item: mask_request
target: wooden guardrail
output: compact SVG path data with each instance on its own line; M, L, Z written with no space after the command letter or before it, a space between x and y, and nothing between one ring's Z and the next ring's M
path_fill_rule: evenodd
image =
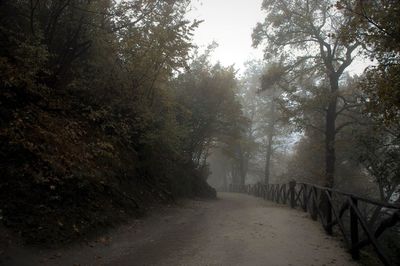
M394 251L394 254L388 255L388 253L393 253L382 245L379 240L384 233L395 228L399 229L400 225L400 204L386 203L337 190L312 184L304 183L297 183L293 181L288 184L260 184L241 186L230 186L230 191L246 193L272 201L283 204L288 204L293 208L298 207L309 213L313 220L319 220L328 234L332 235L334 230L340 232L353 258L357 261L360 257L360 250L368 246L372 247L381 262L385 265L399 265L400 261L399 254ZM396 233L400 239L400 233L398 230Z

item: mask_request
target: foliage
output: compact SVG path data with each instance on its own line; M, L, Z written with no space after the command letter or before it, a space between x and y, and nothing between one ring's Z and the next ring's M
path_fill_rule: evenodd
M177 100L180 104L181 112L180 120L183 120L186 127L188 142L185 151L191 155L193 161L200 165L207 157L209 149L219 143L225 143L231 139L236 139L240 134L240 126L244 121L242 115L241 106L236 98L237 82L235 76L235 70L231 67L225 68L219 65L211 66L208 60L208 56L211 50L207 50L205 54L196 56L189 66L189 71L178 76L175 82Z
M360 134L357 142L358 146L358 158L365 167L370 175L374 178L374 180L379 186L379 196L382 201L386 201L395 200L391 197L399 192L399 187L400 183L399 176L400 166L398 162L400 157L399 144L399 139L394 137L389 133L384 130L376 128L370 128L368 133Z
M194 29L199 25L199 21L188 21L185 17L189 4L187 0L160 1L156 0L108 1L59 0L15 1L0 1L0 68L1 72L0 91L0 169L2 176L0 183L0 200L3 223L21 234L25 239L35 242L58 242L69 241L99 227L119 221L133 214L140 214L146 205L156 201L169 201L181 196L215 197L215 191L205 182L209 172L205 162L209 148L236 136L243 121L241 106L236 97L236 72L232 69L208 63L208 54L199 55L191 61L189 54L193 47L191 37Z
M357 32L349 35L345 29L343 39L348 42L355 40L359 41L362 45L364 53L372 60L376 60L377 64L367 69L366 74L360 84L368 96L367 106L369 111L374 114L376 118L388 124L393 123L398 124L400 109L400 98L399 89L400 85L399 74L400 69L399 65L400 39L400 22L396 18L400 16L400 3L397 1L360 1L358 0L350 1L345 0L336 2L336 6L350 19L348 30Z
M317 103L325 114L324 120L325 148L325 185L334 186L335 166L335 140L337 128L336 123L338 98L340 91L339 81L347 67L352 63L356 50L359 45L358 41L344 42L341 37L342 28L346 27L350 20L334 8L330 0L310 1L288 1L284 0L274 1L265 0L261 6L267 13L264 23L258 23L253 33L253 44L257 46L265 43L265 57L275 60L276 65L266 77L266 83L278 84L286 94L281 105L284 109L289 110L290 117L302 126L305 124L309 125L306 118L294 110L301 110L310 106L309 97L310 92L323 96L320 103L313 97L311 105Z
M364 106L358 102L361 92L356 85L358 81L348 78L346 82L343 81L340 96L342 97L338 104L337 129L335 142L336 150L336 160L335 164L337 175L335 182L336 187L357 193L369 193L372 186L372 182L370 182L370 177L366 172L364 166L360 163L359 158L360 145L359 140L366 137L359 132L369 133L368 128L373 126L370 120L364 116L362 111ZM300 136L290 160L288 173L292 173L292 176L297 180L304 180L311 183L322 184L324 172L320 165L324 165L324 148L324 114L323 109L319 107L324 98L319 89L317 88L302 96L309 104L300 109L303 121L301 129L304 133Z
M361 43L365 55L377 63L373 66L369 67L357 83L363 93L360 100L364 106L362 112L369 122L369 126L358 130L359 159L379 186L380 198L385 201L391 199L398 189L398 158L399 148L398 144L399 134L399 81L400 23L394 18L399 16L400 6L398 1L356 1L337 1L336 6L350 21L348 29L343 29L343 40L347 42L357 41ZM350 35L349 32L356 32Z

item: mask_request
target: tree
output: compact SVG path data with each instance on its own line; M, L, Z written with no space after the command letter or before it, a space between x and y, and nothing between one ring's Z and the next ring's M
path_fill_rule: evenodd
M337 132L336 139L336 172L335 187L360 194L371 193L371 197L375 195L371 176L366 173L365 169L359 160L360 143L362 139L367 137L355 132L372 133L371 129L375 124L361 112L366 107L362 104L356 104L360 99L362 93L357 85L357 79L348 77L341 82L341 97L345 96L346 104L343 99L338 105L338 108L341 112L336 119L338 125L345 125ZM321 101L321 96L313 93L310 89L307 101L308 105L306 109L303 105L302 112L303 120L306 120L302 128L303 133L295 148L295 154L291 156L291 160L289 173L293 172L296 179L312 183L320 183L324 173L320 166L324 163L323 157L320 156L324 149L324 117L325 113L319 108ZM318 86L314 92L319 92Z
M278 87L274 81L277 75L281 68L277 65L271 64L266 70L261 79L261 92L268 92L268 109L265 114L268 120L266 123L267 125L265 128L267 149L266 147L265 169L264 184L270 184L271 166L271 160L273 152L274 144L274 140L278 132L278 123L280 119L282 119L281 115L278 109L277 103L282 92L281 88Z
M280 0L276 1L265 0L261 7L268 13L264 23L258 23L253 34L253 43L256 47L266 41L265 53L267 58L278 57L282 62L282 69L284 73L286 84L284 85L291 95L296 95L296 89L288 88L295 82L301 82L301 78L306 73L317 73L324 78L314 79L314 85L321 84L326 80L326 91L327 105L325 111L325 185L330 187L334 186L335 164L335 137L340 126L336 126L337 108L339 93L339 81L345 70L353 61L355 53L360 43L356 41L350 43L342 41L340 37L341 29L347 26L350 20L332 7L332 2L328 0L296 1ZM301 90L301 84L297 84L297 90Z
M245 71L239 84L239 94L243 109L244 116L246 116L250 123L245 131L240 151L243 151L244 164L246 167L246 172L250 171L251 174L257 173L257 176L251 176L253 180L259 181L264 180L267 184L270 180L270 177L274 176L274 169L280 168L273 163L273 159L277 157L275 153L281 148L282 140L284 143L288 133L286 126L281 119L281 111L278 107L278 100L281 96L281 89L276 86L270 89L267 89L270 77L268 75L270 69L274 68L274 65L269 65L261 61L256 61L247 62ZM258 173L263 172L262 176Z
M362 91L361 101L365 107L362 111L364 117L369 123L363 128L357 130L358 134L357 142L360 160L379 187L379 193L381 201L389 201L398 190L399 183L398 176L399 166L398 162L399 150L400 93L400 55L400 24L398 20L394 19L400 15L400 1L377 1L344 0L336 2L336 7L351 20L348 29L343 29L342 39L346 42L352 42L357 41L362 44L362 50L366 56L378 63L369 67L356 83ZM356 32L356 34L349 34L349 32Z
M178 76L174 82L177 100L180 110L179 120L186 129L187 134L185 146L185 152L197 167L205 166L205 163L211 148L222 143L232 145L239 135L243 121L241 106L236 97L237 81L235 75L235 70L231 67L224 67L219 64L211 65L209 61L209 55L213 48L211 47L203 54L197 55L191 63L187 71Z
M367 106L370 112L376 114L375 118L387 123L393 123L398 124L400 111L400 58L399 54L400 50L400 23L397 19L400 15L400 5L399 1L372 1L350 0L341 0L336 3L336 7L346 16L349 18L349 27L343 30L343 41L350 42L356 41L361 42L364 54L372 60L376 60L377 64L368 68L364 77L360 84L368 96ZM350 34L354 32L357 34Z
M261 121L263 114L261 114L262 105L262 101L260 97L258 97L257 93L260 89L260 81L264 68L264 63L261 61L250 61L246 63L246 69L239 83L239 98L242 105L243 115L247 118L248 122L247 126L242 132L241 140L239 143L239 149L237 149L241 161L239 165L244 167L244 171L240 171L247 178L248 172L255 172L258 167L258 159L262 144L260 141L264 136L261 132L264 125L262 121ZM245 178L243 177L243 182Z
M233 94L235 72L219 66L191 75L202 79L201 89L204 95L190 87L199 83L186 83L187 87L178 87L178 73L183 72L189 62L189 52L192 47L191 35L198 22L187 20L185 16L190 0L138 0L122 1L100 0L23 0L19 1L3 0L0 4L0 103L0 171L2 175L0 182L0 202L4 224L23 233L25 238L38 242L68 240L98 226L110 223L139 210L142 201L158 198L168 200L175 196L198 195L216 196L205 180L207 169L199 169L187 154L192 138L201 135L210 138L229 131L240 110ZM197 101L216 112L211 127L191 127L197 119L207 117L207 110L191 104ZM179 98L186 90L192 93L186 103ZM203 159L207 151L199 146L195 147ZM204 128L212 128L211 133L199 132ZM187 70L183 75L190 76Z

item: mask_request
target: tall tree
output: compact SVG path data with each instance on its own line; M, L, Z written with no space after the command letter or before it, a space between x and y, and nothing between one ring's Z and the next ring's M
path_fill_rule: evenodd
M364 128L358 130L359 158L362 163L378 185L381 201L389 201L399 190L399 165L398 160L400 152L399 146L400 134L400 28L400 21L396 18L400 17L400 1L373 1L351 0L341 0L336 3L337 9L350 19L349 27L343 30L343 41L350 42L359 41L362 45L362 50L365 55L377 63L367 68L364 74L357 83L363 93L361 100L365 107L363 111L365 119L369 120L369 124ZM348 34L356 31L357 34Z
M219 143L234 145L239 137L243 119L241 111L241 106L236 96L237 82L235 75L235 70L231 67L225 68L218 64L212 66L209 60L209 54L213 48L211 47L205 54L197 55L191 63L187 71L178 76L174 82L177 100L180 104L181 113L180 117L188 133L185 150L190 159L198 166L202 166L208 157L209 149Z
M260 134L262 122L259 120L262 116L259 109L262 107L261 98L256 94L260 89L260 79L264 69L264 63L261 61L250 61L246 63L246 69L239 83L239 98L242 105L243 114L249 122L242 131L242 135L238 144L241 147L237 149L237 153L242 162L240 164L244 170L240 171L243 175L242 180L247 179L249 171L254 172L254 162L257 158L260 151L261 142L259 137L264 135Z
M278 112L277 100L281 91L279 87L275 85L273 79L275 79L276 71L280 71L280 67L273 64L267 68L266 72L262 75L261 80L261 91L268 91L268 109L265 114L267 120L265 129L266 139L266 148L264 181L265 185L270 183L271 169L271 159L273 154L274 146L274 140L277 133L277 125L280 118Z
M267 184L273 174L276 165L273 164L274 154L281 146L282 142L288 134L286 124L282 123L280 110L278 104L278 99L280 98L282 90L277 86L269 86L273 75L271 70L276 68L274 64L267 64L262 61L249 61L246 65L246 70L243 75L239 86L240 98L242 103L244 115L246 116L250 123L246 131L245 143L248 145L243 145L246 151L245 162L246 167L252 174L263 172L255 177L257 181L263 180Z
M290 76L285 80L293 85L293 81L298 81L304 73L319 73L327 82L326 96L328 100L325 112L325 185L330 187L334 186L335 166L335 139L338 128L336 124L338 98L339 94L339 80L348 66L352 63L356 50L359 46L359 42L355 41L350 43L342 41L340 37L341 29L347 26L349 19L332 7L333 2L329 0L297 0L293 1L285 0L263 0L262 8L268 13L264 23L258 23L253 33L253 45L257 46L266 43L265 53L267 58L277 57L282 59L285 75ZM316 84L321 84L322 80L315 80Z

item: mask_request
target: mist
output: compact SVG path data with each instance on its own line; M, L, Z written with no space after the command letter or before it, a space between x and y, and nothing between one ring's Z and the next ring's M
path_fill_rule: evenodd
M0 7L0 265L398 265L400 245L400 103L399 30L400 4L396 1L345 1L317 0L313 1L265 0L250 1L130 0L24 0L18 1L2 0Z

